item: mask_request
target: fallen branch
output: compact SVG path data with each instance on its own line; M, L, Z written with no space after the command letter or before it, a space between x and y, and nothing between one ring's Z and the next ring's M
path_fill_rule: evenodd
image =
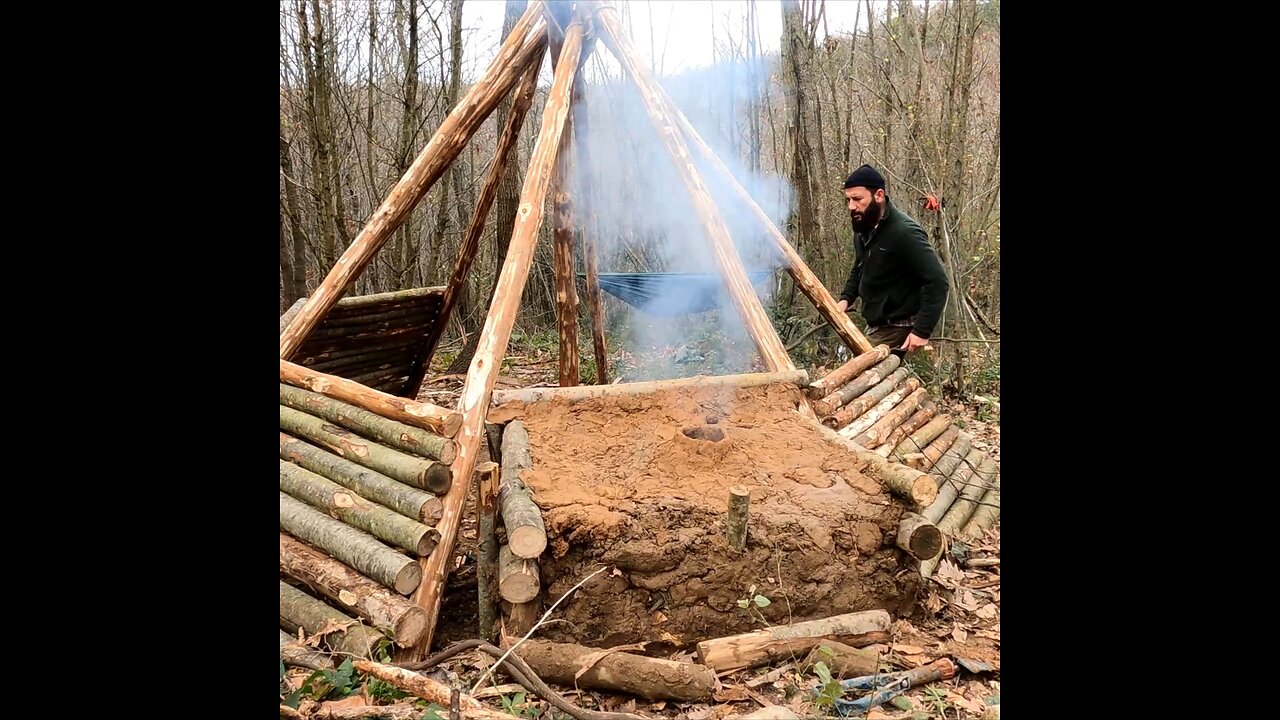
M317 670L333 669L334 665L331 657L326 654L301 645L297 638L280 629L280 658L287 665Z
M410 694L445 707L451 707L452 689L439 681L399 667L365 660L355 660L354 665L355 669L364 674L389 683ZM512 720L512 716L506 713L490 709L471 696L459 694L458 703L460 717L470 720Z
M825 638L860 635L872 632L887 632L891 623L890 615L882 609L846 614L784 626L778 626L748 633L701 642L696 645L698 661L719 673L761 666L781 657L808 652Z
M682 702L709 702L716 687L716 672L705 665L654 658L574 644L527 639L521 646L521 658L545 680L566 686L622 692L651 700L672 700Z

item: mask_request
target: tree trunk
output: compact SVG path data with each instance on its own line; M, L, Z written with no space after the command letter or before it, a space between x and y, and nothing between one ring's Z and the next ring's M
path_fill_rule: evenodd
M887 378L898 369L901 361L897 355L889 355L869 370L864 372L853 380L833 390L815 404L815 409L820 415L829 416ZM847 424L853 417L842 417L842 424ZM852 411L846 411L846 415Z
M498 545L496 534L496 514L498 506L498 491L500 480L499 464L487 461L477 466L476 471L479 476L479 485L477 497L478 534L477 541L477 571L479 638L488 642L493 640L498 602L498 583L497 579Z
M390 235L408 216L418 202L451 163L496 105L516 83L521 68L545 48L545 28L533 33L532 41L522 44L537 15L526 13L487 71L449 115L403 177L392 190L339 262L311 296L303 310L281 336L280 358L287 359L293 355L328 311L365 268Z
M420 583L422 575L420 566L410 558L391 549L370 535L340 522L281 492L280 497L280 527L295 537L325 552L364 575L404 595L411 593Z
M280 625L295 633L300 626L311 636L323 631L346 627L343 631L325 635L324 643L335 652L358 657L369 657L384 636L372 628L363 625L292 586L280 580Z
M924 457L921 466L921 470L928 470L934 467L946 451L955 441L959 434L959 428L951 425L921 452Z
M414 598L419 605L427 609L432 621L425 639L414 650L412 659L422 659L429 649L457 534L471 473L477 460L490 398L512 331L516 312L527 280L556 152L568 110L568 97L582 43L582 26L576 23L567 31L562 58L551 86L538 138L522 194L519 216L492 305L486 318L479 346L469 369L458 406L463 415L458 454L450 470L461 479L446 497L444 517L438 527L442 527L442 545L424 565L426 580ZM527 11L522 23L534 12L540 12L536 6Z
M447 492L453 483L449 467L439 462L415 457L364 439L342 428L330 424L315 416L281 405L280 410L280 429L319 445L346 459L389 476L396 480L438 495Z
M811 72L808 37L799 0L783 0L782 7L784 28L781 46L787 69L786 80L783 84L786 97L788 120L787 134L791 151L791 180L797 196L796 211L792 217L799 230L797 248L809 248L809 252L821 259L822 249L818 238L810 166L812 155L805 123L806 105L804 78Z
M569 111L564 129L560 137L551 189L554 251L553 264L555 279L559 369L558 384L563 387L580 385L580 364L578 348L578 299L575 278L573 231L575 225L573 191L571 185L574 145L574 102L576 93L571 92ZM582 64L589 55L590 45L585 45L579 57L579 69L573 86L576 90L582 82ZM551 42L551 52L553 71L559 61L557 43L554 36Z
M287 665L308 668L314 670L332 670L334 667L332 659L326 654L308 648L300 644L296 637L290 635L280 629L280 658Z
M461 61L462 49L461 36L462 0L449 0L450 18L450 77L444 101L447 109L452 110L457 106L461 82ZM440 191L434 239L431 249L432 257L441 253L444 247L444 239L449 225L450 213L449 203L453 198L453 189L460 181L459 173L461 168L453 163L448 173L444 176Z
M285 191L285 208L292 231L291 258L289 265L293 274L286 278L286 297L291 304L307 296L306 279L306 236L302 226L301 213L297 197L297 180L292 162L290 144L286 139L284 130L287 119L282 117L280 136L280 159ZM282 247L282 253L287 252Z
M809 652L824 639L843 638L874 632L888 632L891 622L889 614L882 609L846 614L787 625L781 625L744 634L704 641L697 644L697 657L699 662L711 668L718 674L761 666L780 658Z
M385 418L363 409L311 391L280 383L280 402L289 407L333 422L366 438L377 441L406 453L450 463L456 455L456 448L453 441L416 427Z
M502 443L502 471L498 500L509 546L515 555L522 558L538 558L547 546L546 528L539 507L532 501L531 492L521 479L521 473L532 468L529 436L523 422L514 419L504 429Z
M560 643L531 639L518 644L515 651L542 680L560 685L628 694L649 700L670 700L678 702L710 702L718 684L715 671L702 665L656 658L569 643Z
M460 413L428 403L414 401L377 391L346 379L312 370L282 359L280 366L280 380L348 403L382 416L431 431L448 438L454 437L462 424L462 417Z
M282 533L280 537L280 571L304 583L315 592L335 601L348 611L367 619L372 626L385 633L401 646L413 645L420 638L426 627L426 613L405 598L393 593L335 560Z
M809 380L805 370L792 370L780 372L753 373L717 376L703 376L665 380L625 383L603 386L583 386L572 388L545 387L495 391L492 395L494 407L513 403L532 403L558 401L574 403L597 398L633 396L691 388L719 387L724 388L745 388L776 384L792 384L804 387Z
M280 489L297 499L324 511L351 526L364 531L385 542L394 544L422 557L430 554L438 542L438 533L433 528L407 518L384 507L370 502L322 476L280 459Z

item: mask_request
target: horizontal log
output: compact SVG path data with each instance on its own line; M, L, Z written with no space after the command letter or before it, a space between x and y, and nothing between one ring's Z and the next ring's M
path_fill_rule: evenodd
M332 658L326 654L304 646L293 636L280 629L280 659L287 665L315 670L330 670L335 667Z
M350 375L350 379L354 382L372 387L383 387L394 381L398 381L402 378L406 380L413 370L413 363L409 362L389 368L382 368L367 373Z
M862 393L842 407L833 414L823 419L823 424L834 429L843 429L865 414L893 392L904 382L909 379L909 372L907 368L899 367L874 386Z
M417 318L426 321L434 318L438 312L436 307L432 305L412 305L408 306L378 311L374 308L370 308L370 312L360 313L353 313L337 316L332 313L322 324L320 328L345 327L363 325L371 325L406 318Z
M937 412L937 406L933 401L925 399L907 420L897 427L876 447L871 448L873 452L884 457L890 457L893 449L903 440L907 438L910 434L923 427L934 418Z
M367 499L389 508L404 516L432 526L441 518L443 506L441 500L432 494L405 484L284 433L280 433L280 457L327 478Z
M280 382L280 402L289 407L330 421L344 428L403 452L438 460L445 464L452 463L456 455L456 446L453 441L426 430L386 418L357 406L308 390Z
M959 428L952 425L926 446L922 452L923 458L920 469L930 469L934 467L959 436Z
M992 481L991 486L982 496L977 507L970 518L958 533L958 537L965 539L974 539L979 538L994 524L1000 513L1000 478L997 474Z
M913 377L907 377L901 384L872 407L840 430L841 434L858 442L858 437L874 426L894 409L908 398L913 396L922 397L924 395L915 395L916 391L920 389L920 383L918 379ZM864 447L869 447L864 442L858 443Z
M378 350L363 354L310 365L315 371L349 376L379 367L389 367L410 362L416 359L416 349L412 347L403 347L384 351Z
M908 391L910 384L904 384L902 392L907 394L897 404L893 406L869 427L861 432L854 440L862 446L870 448L875 447L883 443L896 428L905 422L927 396L926 389L917 385L914 390Z
M710 702L717 686L716 673L710 668L702 665L656 658L569 643L560 643L531 639L518 644L515 651L542 680L566 686L625 693L649 700L670 700L680 702Z
M280 527L294 537L325 552L369 578L404 595L412 593L422 581L422 569L417 561L392 549L368 534L330 517L281 491L280 496Z
M449 467L437 461L416 457L368 440L313 415L280 405L280 429L325 448L346 459L389 476L396 480L439 495L448 491L452 480Z
M419 315L403 317L376 323L330 327L322 327L315 330L309 340L322 340L342 338L356 338L369 339L371 345L376 344L376 338L386 335L395 335L404 334L411 330L416 330L425 335L431 327L431 317Z
M972 436L952 426L925 449L929 449L936 445L946 445L946 448L935 464L930 468L929 472L941 481L950 476L955 469L971 449ZM948 443L946 437L951 435L954 439Z
M889 356L889 349L887 345L881 345L876 347L871 351L854 357L830 373L811 383L806 392L811 399L818 400L833 392Z
M442 299L446 288L441 286L415 288L358 296L343 297L336 302L330 312L335 314L373 307L386 308L400 307L406 304L421 304L425 301L430 302L432 298L437 302Z
M892 375L899 367L901 362L898 356L890 355L858 376L853 380L838 388L814 403L815 412L824 417L831 415ZM845 423L854 416L850 410Z
M334 652L359 657L369 657L384 637L381 633L328 606L323 602L280 580L280 626L295 634L300 626L308 635L314 635L331 628L340 627L346 628L340 631L326 634L322 642Z
M944 479L939 488L938 498L925 509L921 514L935 524L939 523L959 495L969 484L977 464L981 462L982 455L981 451L975 448L971 448L964 458L957 463L951 473ZM944 506L940 504L944 498L948 498Z
M288 576L304 583L314 592L336 602L346 610L367 620L369 624L391 637L398 645L406 647L415 645L425 631L427 623L426 611L405 598L397 595L339 562L293 538L280 533L280 571Z
M393 342L378 342L375 347L358 347L314 353L308 353L306 344L301 348L298 358L294 364L320 369L318 364L375 353L398 351L408 351L423 341L418 338L406 337Z
M873 632L888 632L891 622L889 614L882 609L845 614L787 625L782 625L733 636L704 641L697 644L697 657L699 662L714 669L718 674L767 664L778 658L807 653L824 639L839 639L844 636L855 636Z
M948 414L941 414L903 440L894 449L889 457L902 457L908 454L923 452L928 445L952 426L953 418Z
M774 384L792 384L804 387L808 382L807 372L802 370L717 376L699 376L687 378L598 386L552 387L493 391L491 405L495 406L516 403L548 402L558 400L573 403L601 397L615 397L651 394L668 390L715 387L746 388Z

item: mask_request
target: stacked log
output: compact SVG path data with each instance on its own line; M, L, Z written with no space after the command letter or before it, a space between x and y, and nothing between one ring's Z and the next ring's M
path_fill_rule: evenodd
M430 361L426 356L428 335L437 322L445 287L428 287L340 299L293 356L293 362L318 371L357 381L371 388L397 395L414 395L418 389L407 387L425 362ZM287 312L281 319L281 331L292 316Z

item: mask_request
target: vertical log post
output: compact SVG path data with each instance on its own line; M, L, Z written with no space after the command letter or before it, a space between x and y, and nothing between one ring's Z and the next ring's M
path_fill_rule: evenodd
M749 488L741 485L736 485L729 488L729 495L727 529L729 545L737 552L745 552L749 514L750 493Z
M478 560L477 565L479 638L486 641L493 641L497 607L497 572L498 544L496 534L496 514L498 502L499 464L492 462L486 462L478 465L476 471L479 476L479 491L477 496L478 514Z

